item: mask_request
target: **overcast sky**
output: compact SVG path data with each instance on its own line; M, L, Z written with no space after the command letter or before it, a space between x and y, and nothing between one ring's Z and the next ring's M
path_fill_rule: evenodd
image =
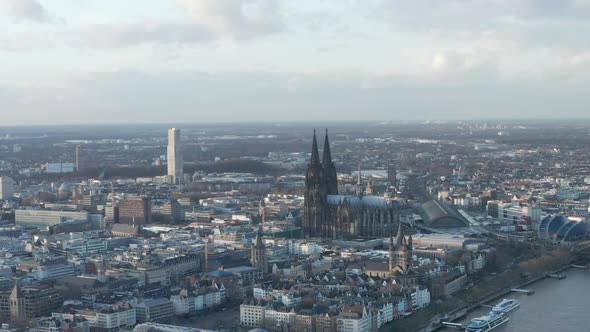
M559 118L590 117L590 0L211 0L0 0L0 125L93 123L214 122L252 121L375 120L473 118Z

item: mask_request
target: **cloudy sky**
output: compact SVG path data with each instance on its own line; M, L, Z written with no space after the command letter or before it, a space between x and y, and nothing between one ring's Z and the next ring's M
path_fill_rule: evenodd
M214 122L255 121L371 120L487 118L590 118L590 0L185 0L0 0L0 125L93 123Z

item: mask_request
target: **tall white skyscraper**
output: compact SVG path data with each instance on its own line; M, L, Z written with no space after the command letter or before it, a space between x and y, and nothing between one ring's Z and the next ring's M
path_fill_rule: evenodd
M13 196L14 192L14 184L13 180L9 177L3 176L4 177L0 177L0 200L5 200Z
M171 128L168 132L168 146L167 148L168 174L172 179L173 183L178 184L182 184L184 180L183 167L183 157L181 145L180 140L180 130L175 128Z

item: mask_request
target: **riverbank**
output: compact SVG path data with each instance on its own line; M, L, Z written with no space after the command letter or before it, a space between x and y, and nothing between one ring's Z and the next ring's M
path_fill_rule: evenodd
M586 262L577 261L552 271L545 272L540 275L531 278L525 282L520 284L499 289L480 299L475 303L473 303L444 315L436 317L430 320L428 324L418 329L414 330L416 332L430 332L438 330L444 327L442 321L455 322L463 318L470 313L488 303L498 299L508 294L513 292L512 289L525 289L529 286L551 277L549 276L553 274L555 275L563 272L569 269L576 268L581 265L586 266Z
M523 288L547 278L547 274L557 274L568 268L577 261L570 252L557 248L550 250L539 250L520 244L508 244L510 245L497 244L499 252L495 268L482 273L478 276L470 276L473 286L443 300L435 300L428 308L421 310L406 318L396 321L381 330L385 331L408 332L427 332L434 331L442 327L441 321L457 321L482 305L510 293L512 288Z
M515 331L524 332L553 331L567 332L588 331L587 297L590 292L590 284L586 281L590 280L590 269L570 269L561 273L567 277L563 279L547 278L533 284L528 285L527 288L535 292L530 296L523 293L513 293L506 295L506 298L513 298L518 300L521 306L509 314L509 321L504 325L493 331L497 332L511 332ZM466 325L474 318L484 316L491 310L487 304L470 313L456 323ZM439 332L458 332L453 328L442 328ZM501 298L488 304L492 305L500 301Z

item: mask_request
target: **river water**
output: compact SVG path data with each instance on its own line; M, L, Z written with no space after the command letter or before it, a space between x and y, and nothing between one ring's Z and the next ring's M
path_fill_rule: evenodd
M521 306L510 313L510 321L492 331L497 332L572 332L586 331L590 332L590 269L571 269L563 272L568 278L561 280L547 279L526 287L535 291L533 295L517 293L506 294L506 298L516 298L520 300ZM472 312L464 319L458 322L466 324L473 318L484 315L492 309L484 307ZM495 300L492 304L500 302L502 298ZM448 328L444 331L454 331Z

